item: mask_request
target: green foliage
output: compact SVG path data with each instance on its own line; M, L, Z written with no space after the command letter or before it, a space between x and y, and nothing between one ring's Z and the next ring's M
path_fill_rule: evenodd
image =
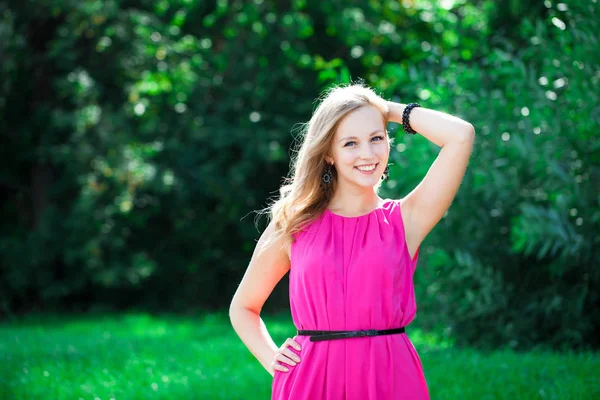
M11 197L2 210L7 222L0 239L0 247L9 268L4 276L0 298L4 311L101 303L118 306L138 303L178 308L187 303L214 307L225 301L220 284L247 256L257 231L249 224L239 224L240 219L276 189L287 162L286 150L291 142L284 132L311 112L311 102L306 100L319 90L301 72L308 64L302 43L310 31L305 14L295 10L280 12L274 6L236 5L230 11L222 1L215 9L200 2L148 2L132 7L116 1L75 2L64 1L41 4L32 15L26 3L2 11L2 43L6 43L0 113L7 139L2 185ZM165 295L176 289L178 296Z
M168 0L139 2L51 0L0 4L0 127L3 139L0 179L2 226L0 230L0 307L5 314L40 309L140 306L167 309L226 307L252 253L258 233L246 215L266 205L288 173L293 126L308 120L318 93L328 85L363 78L386 97L405 103L417 100L424 106L458 115L476 126L477 139L469 168L453 206L423 244L421 260L415 277L420 320L429 328L443 324L458 340L481 346L529 347L542 344L557 347L598 346L599 262L600 222L599 55L598 2L431 1L230 1ZM401 198L423 178L439 150L422 137L404 137L398 129L386 197Z
M598 99L600 56L589 50L598 44L597 5L575 2L553 6L549 2L543 18L522 16L514 28L520 35L512 38L484 27L476 32L466 27L446 26L459 32L461 53L470 52L476 62L462 62L458 56L444 62L453 47L443 41L431 45L431 52L442 54L442 68L426 60L420 63L413 76L404 75L398 86L428 102L430 107L457 114L474 124L478 136L469 169L457 198L428 247L432 253L426 271L419 275L421 307L439 309L458 339L484 346L501 343L516 347L529 347L543 342L558 347L579 346L586 342L598 346L596 333L599 321L593 310L598 305L600 275L594 266L600 264L600 255L595 249L600 241L600 197L600 139L596 132L599 125ZM401 172L409 165L424 166L403 182L403 190L410 190L426 172L429 163L422 163L422 152L430 154L429 148L415 143L400 163ZM373 83L388 82L402 66L389 65L386 72ZM431 313L432 325L439 317L439 313ZM441 16L436 23L445 24Z

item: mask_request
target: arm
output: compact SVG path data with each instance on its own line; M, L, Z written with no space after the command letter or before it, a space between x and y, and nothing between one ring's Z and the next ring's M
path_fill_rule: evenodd
M263 321L260 317L260 312L264 304L276 285L290 269L290 264L287 254L282 250L280 242L274 242L258 256L258 251L274 230L274 223L271 221L261 236L255 249L248 267L236 292L233 297L229 310L230 319L234 329L242 341L268 372L273 376L274 372L270 365L278 348L270 336Z
M412 257L423 240L448 210L456 194L464 176L472 150L475 136L474 127L469 123L459 118L444 113L421 107L416 107L411 110L409 117L410 126L421 135L442 148L422 181L406 196L402 200L401 204L405 226L407 246ZM393 122L402 123L402 113L407 104L388 102L389 110L389 120Z

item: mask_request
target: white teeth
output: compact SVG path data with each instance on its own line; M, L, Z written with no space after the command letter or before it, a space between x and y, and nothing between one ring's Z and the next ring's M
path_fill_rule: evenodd
M369 167L355 167L358 169L362 171L369 172L367 171L371 171L375 169L375 165L373 165Z

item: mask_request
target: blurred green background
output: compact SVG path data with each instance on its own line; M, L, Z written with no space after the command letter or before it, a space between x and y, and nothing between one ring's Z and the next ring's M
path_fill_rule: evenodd
M287 174L300 123L308 121L320 93L330 85L362 79L385 98L451 113L473 123L477 135L467 174L448 213L424 241L415 279L418 313L414 323L414 344L421 355L433 399L553 398L600 398L600 386L590 373L599 366L600 290L600 6L597 0L541 1L379 0L285 1L119 0L0 0L0 317L0 399L59 398L199 398L267 398L270 378L234 333L226 315L228 306L268 219L251 217L274 197ZM421 181L440 149L419 135L409 136L392 123L389 131L396 139L390 158L390 177L380 196L401 199ZM289 316L286 276L271 295L263 311L279 344L295 332ZM147 374L151 362L182 367L173 376ZM445 359L464 360L460 379L448 374Z

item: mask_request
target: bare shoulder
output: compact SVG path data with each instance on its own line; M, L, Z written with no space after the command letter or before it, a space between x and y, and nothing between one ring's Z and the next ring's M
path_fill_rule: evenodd
M410 225L411 217L410 203L406 197L401 199L396 200L400 208L401 213L402 217L402 221L404 226L404 230L407 236L409 234L408 233L411 229L411 223Z
M291 241L289 241L285 244L284 245L286 254L290 263L291 266Z
M272 220L261 235L258 241L244 275L231 302L231 307L243 307L259 313L268 298L277 284L290 269L289 253L284 238L275 239L275 224Z
M407 246L411 259L413 259L415 254L423 239L419 237L416 223L414 222L410 199L409 197L404 197L406 198L398 199L397 201L399 205L402 217L403 227L404 225L405 238Z

